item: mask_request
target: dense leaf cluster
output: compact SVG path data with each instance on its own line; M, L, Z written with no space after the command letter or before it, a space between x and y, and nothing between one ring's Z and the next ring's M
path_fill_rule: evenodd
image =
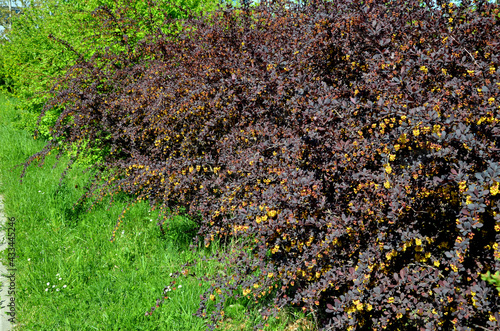
M44 158L51 149L85 140L105 153L100 175L90 193L96 195L126 191L164 210L182 207L198 223L206 245L217 237L234 236L242 239L247 248L228 257L228 272L218 279L202 299L199 314L217 320L224 316L224 304L229 297L246 297L254 301L271 299L266 316L290 304L313 312L320 326L329 330L382 329L500 329L499 296L495 288L481 279L482 272L500 270L499 134L500 109L500 37L499 6L487 3L464 1L461 6L438 1L437 6L411 0L377 1L331 1L312 1L302 7L285 1L262 2L253 8L223 8L209 17L185 19L183 31L175 35L154 34L118 53L97 51L89 61L80 61L56 87L49 107L65 107L53 131L55 139L27 162Z

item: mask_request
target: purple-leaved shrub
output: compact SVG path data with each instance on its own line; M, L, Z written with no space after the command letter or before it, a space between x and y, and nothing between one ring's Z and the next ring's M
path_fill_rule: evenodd
M80 60L52 90L54 96L45 108L64 107L46 149L26 161L42 160L52 149L85 140L105 153L103 162L95 167L100 172L88 194L98 200L104 195L126 192L140 200L147 200L164 212L181 208L200 225L199 233L207 246L217 238L238 237L243 246L239 251L219 257L227 260L227 270L202 297L199 316L210 316L215 324L224 314L224 303L231 297L266 303L264 319L290 304L314 313L319 327L328 330L445 330L500 329L499 296L495 288L481 279L482 272L500 270L499 136L500 64L499 6L485 2L432 3L410 0L378 1L310 1L306 6L279 0L241 8L225 7L206 17L191 17L183 21L183 29L174 35L152 34L117 54L98 50L89 61Z

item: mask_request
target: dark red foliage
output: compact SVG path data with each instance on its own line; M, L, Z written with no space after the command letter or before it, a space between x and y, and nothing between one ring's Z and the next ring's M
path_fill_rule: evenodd
M77 64L60 84L49 107L66 106L54 131L55 138L39 156L43 156L57 145L89 140L91 146L107 151L99 168L108 178L101 192L128 192L165 210L184 206L189 216L198 222L207 246L214 238L232 236L242 238L247 248L229 258L227 277L218 279L202 299L199 313L204 317L209 299L219 302L211 316L216 322L228 297L242 295L257 301L273 298L266 316L290 304L315 312L320 327L330 330L362 329L441 330L500 329L497 291L479 277L482 272L500 270L499 134L500 109L500 33L499 6L483 2L456 5L439 2L434 6L411 0L379 1L332 1L299 6L282 1L264 2L252 9L223 8L210 17L185 19L183 32L174 36L159 34L147 37L119 55L98 51L90 61Z

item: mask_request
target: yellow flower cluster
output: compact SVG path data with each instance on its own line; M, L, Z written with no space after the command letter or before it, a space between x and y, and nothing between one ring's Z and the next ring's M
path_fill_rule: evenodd
M498 194L499 190L499 184L498 182L494 182L494 184L490 187L490 191L491 195L496 196L494 195Z

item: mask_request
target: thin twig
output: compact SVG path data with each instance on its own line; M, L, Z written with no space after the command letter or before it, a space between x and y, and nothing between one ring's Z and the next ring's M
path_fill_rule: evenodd
M333 109L341 119L342 118L344 117L338 112L336 108L333 108Z
M492 330L478 325L474 324L474 327L489 331L490 331Z
M470 55L476 65L479 67L479 65L473 56L466 48L462 46L462 44L456 40L453 36L450 36L453 40L463 47L465 51Z

